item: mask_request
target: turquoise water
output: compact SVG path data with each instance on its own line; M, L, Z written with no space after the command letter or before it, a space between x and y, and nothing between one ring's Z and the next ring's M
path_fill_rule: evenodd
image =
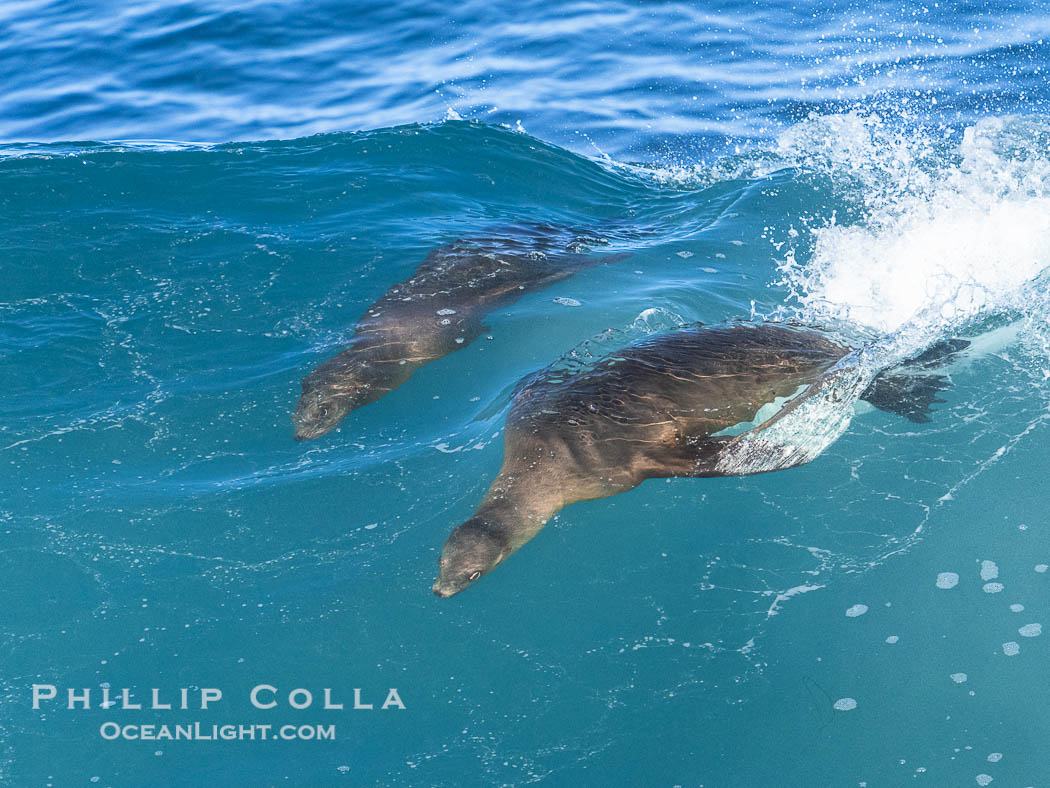
M1047 17L1034 6L903 7L579 4L566 7L403 4L378 9L319 4L178 4L125 10L27 2L4 9L0 179L0 568L2 778L13 785L573 785L1042 785L1049 780L1045 620L1050 598L1050 528L1044 499L1050 395L1050 122L1044 114ZM820 324L841 338L901 357L946 337L970 338L931 423L918 425L849 400L821 402L794 428L819 456L801 469L745 478L653 480L622 496L572 505L494 575L449 601L429 593L443 539L472 513L501 464L503 423L516 381L575 352L586 359L682 323L772 318ZM580 228L607 238L610 261L492 313L488 337L420 370L408 383L314 442L294 443L291 418L302 376L339 349L364 309L444 242L521 222ZM335 725L335 740L106 741L103 724ZM122 687L148 706L152 687L170 704L187 687L191 709L119 709ZM263 683L278 688L278 708L254 709L248 693ZM91 709L65 709L65 688L91 688ZM32 710L32 684L54 684L60 697ZM201 711L200 688L220 688L224 699ZM296 687L316 696L307 710L287 704ZM406 709L379 707L395 686ZM321 709L325 687L344 710ZM353 711L354 688L373 709Z

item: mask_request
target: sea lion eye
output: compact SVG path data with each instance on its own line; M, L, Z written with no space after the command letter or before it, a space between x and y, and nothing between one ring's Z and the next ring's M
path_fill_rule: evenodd
M482 574L480 570L474 572L469 576L468 580L472 582L478 579L481 575Z

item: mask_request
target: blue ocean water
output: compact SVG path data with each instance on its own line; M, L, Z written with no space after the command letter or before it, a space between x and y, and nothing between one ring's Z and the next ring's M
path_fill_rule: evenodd
M1050 17L1039 3L613 3L194 3L125 5L26 1L0 7L0 218L0 632L0 776L13 785L818 785L1041 785L1049 780L1045 616L1050 600L1050 525L1043 493L1050 460L1050 116L1047 112ZM800 320L901 357L950 336L971 339L929 424L916 424L849 400L820 402L793 434L820 454L810 465L776 474L703 480L653 480L622 496L572 505L494 575L449 601L429 593L443 539L472 513L501 464L503 423L515 383L572 352L588 357L684 323L766 318ZM303 376L341 347L364 310L440 245L517 223L545 223L606 237L614 259L491 314L491 336L424 368L403 386L316 441L294 443L290 418ZM123 725L335 725L335 740L107 740L103 725ZM277 708L255 709L248 696L260 684L276 688ZM66 709L66 688L91 688L91 709ZM148 709L152 688L176 707L186 687L190 709ZM32 709L32 684L55 685L57 698ZM224 699L201 711L200 688L220 688ZM311 707L293 708L288 692L310 690ZM379 709L394 686L406 708ZM147 709L120 709L122 688ZM343 710L322 708L325 687Z

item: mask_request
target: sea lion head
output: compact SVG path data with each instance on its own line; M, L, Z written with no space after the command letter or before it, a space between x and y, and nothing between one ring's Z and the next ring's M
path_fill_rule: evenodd
M294 440L299 441L316 438L334 429L350 412L379 398L376 388L364 380L364 376L348 374L333 375L323 374L320 368L303 379L301 396L292 417L295 428Z
M458 594L497 566L511 551L506 542L493 527L491 523L479 517L474 517L452 531L445 543L439 561L439 574L432 588L435 595L445 598Z

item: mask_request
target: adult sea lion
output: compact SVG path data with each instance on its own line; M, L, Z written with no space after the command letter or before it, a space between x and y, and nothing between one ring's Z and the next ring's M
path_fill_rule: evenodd
M555 513L571 503L607 497L630 490L649 478L738 475L790 467L810 459L774 459L756 470L726 470L718 461L736 438L716 434L753 420L762 407L780 398L790 398L818 381L852 349L813 329L779 324L738 324L717 327L695 326L643 339L579 375L541 378L524 386L515 395L504 433L504 464L474 516L451 532L444 546L433 591L442 598L457 594L489 572L538 533ZM873 405L925 422L944 377L895 373L891 370L874 379L862 396ZM967 343L957 339L910 361L911 366L929 368Z
M394 285L359 319L349 344L338 355L322 363L302 380L302 393L292 417L296 441L315 438L335 428L348 413L377 400L403 384L418 368L464 347L489 330L482 320L488 313L511 304L524 295L563 280L586 268L622 259L625 255L590 256L587 250L608 241L547 225L517 225L481 238L464 238L431 252L410 278Z

